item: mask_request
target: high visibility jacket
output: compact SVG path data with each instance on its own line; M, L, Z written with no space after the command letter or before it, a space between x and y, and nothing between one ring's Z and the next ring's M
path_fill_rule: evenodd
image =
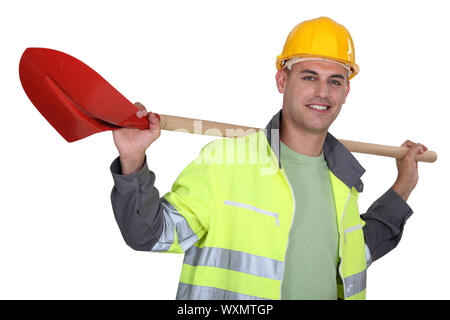
M279 166L279 151L274 151L266 136L280 145L276 130L261 131L238 138L226 138L214 141L203 148L198 158L185 168L174 183L172 191L164 196L165 213L168 221L173 221L173 225L167 226L158 242L151 250L160 251L185 252L177 299L219 299L223 298L246 299L280 299L286 251L296 206L303 205L294 201L294 195L284 168ZM336 161L329 172L335 203L339 235L339 275L342 281L338 285L339 297L347 299L361 299L365 297L366 281L366 259L364 238L362 230L364 223L360 218L357 205L358 193L353 182L360 183L359 176L350 183L348 176L356 176L363 172L350 153L335 139L328 135L324 155L327 160ZM331 155L326 148L334 148Z
M240 138L227 138L216 140L204 147L197 158L183 170L174 183L171 191L160 198L157 189L153 187L155 176L145 165L139 172L121 177L118 159L111 166L115 182L111 198L116 219L126 243L137 250L185 253L177 295L177 299L282 299L281 289L290 229L295 215L295 209L302 203L295 203L293 191L279 157L280 151L279 130L281 111L272 118L265 131L252 133ZM395 247L400 240L404 224L413 211L391 188L371 206L363 221L360 217L357 202L359 193L364 188L360 178L365 171L349 151L328 132L323 148L324 157L327 162L334 199L339 238L338 299L364 299L366 291L366 270L371 261L371 254L377 259ZM370 240L369 247L365 243L365 238Z

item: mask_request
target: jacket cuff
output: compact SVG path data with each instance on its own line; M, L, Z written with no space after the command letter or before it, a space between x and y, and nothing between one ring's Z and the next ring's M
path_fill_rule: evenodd
M404 225L409 217L413 214L413 212L409 205L391 188L377 200L389 208L390 208L394 215L392 218L401 225Z
M137 171L123 176L120 161L120 157L117 157L112 163L110 167L111 172L113 177L116 188L120 191L125 191L130 188L130 186L138 187L140 185L150 176L150 171L147 164L146 157L145 157L143 166Z

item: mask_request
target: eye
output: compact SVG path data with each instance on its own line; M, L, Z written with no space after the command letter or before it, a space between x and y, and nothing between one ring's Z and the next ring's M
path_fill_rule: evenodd
M341 86L341 82L340 82L336 80L330 80L330 83L335 86Z
M311 81L315 79L313 76L306 76L302 78L304 80Z

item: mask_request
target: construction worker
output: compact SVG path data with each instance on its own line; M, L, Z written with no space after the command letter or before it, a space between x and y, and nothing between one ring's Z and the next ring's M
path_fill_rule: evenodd
M146 164L146 150L160 135L160 120L158 115L148 111L139 103L137 117L149 117L149 130L123 129L113 131L113 137L120 156L110 165L115 184L111 196L115 217L126 243L135 250L185 253L177 295L177 299L364 299L366 295L366 271L368 266L394 248L400 240L405 223L412 213L406 201L418 182L418 170L415 156L428 150L423 144L407 141L402 145L410 148L402 160L397 160L398 176L393 185L360 216L356 199L363 188L361 177L365 170L345 147L329 133L328 129L338 115L350 89L350 80L360 71L355 59L352 37L345 27L325 16L299 23L290 33L281 54L277 59L276 85L283 98L282 108L270 121L264 131L251 133L241 137L217 139L203 148L198 157L181 172L170 191L161 198L154 185L155 175ZM245 150L244 154L238 155L235 150Z

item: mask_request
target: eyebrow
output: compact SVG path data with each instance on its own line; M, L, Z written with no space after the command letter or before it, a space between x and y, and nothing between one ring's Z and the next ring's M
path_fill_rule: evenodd
M316 75L318 76L319 74L316 72L312 70L306 69L304 70L303 70L299 73L306 73ZM343 75L339 74L334 74L329 77L331 78L339 78L345 80L345 77Z

